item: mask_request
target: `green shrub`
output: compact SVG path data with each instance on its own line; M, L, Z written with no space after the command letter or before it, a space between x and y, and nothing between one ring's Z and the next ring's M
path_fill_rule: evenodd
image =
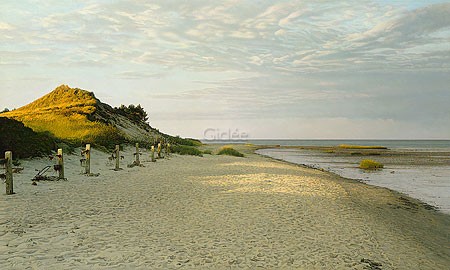
M229 146L223 146L218 153L218 155L227 155L239 157L244 157L244 155L233 148Z
M212 155L212 151L210 150L204 150L203 153L204 154Z
M203 152L196 148L191 146L181 145L173 145L175 146L171 146L171 150L174 154L175 153L182 155L188 155L199 156L203 156Z
M380 163L373 160L365 159L360 162L359 168L368 170L379 169L383 168L384 166L384 165Z

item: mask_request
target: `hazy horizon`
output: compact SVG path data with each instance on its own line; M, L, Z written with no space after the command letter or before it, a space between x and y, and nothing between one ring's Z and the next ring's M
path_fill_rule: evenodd
M168 134L202 139L226 132L251 139L450 139L450 3L446 1L401 1L367 0L305 2L301 1L222 1L215 3L208 1L154 1L150 4L145 1L85 1L81 3L53 1L42 3L30 0L0 3L0 79L1 83L0 110L21 107L48 93L61 84L93 91L98 99L113 106L139 104L148 112L150 125Z

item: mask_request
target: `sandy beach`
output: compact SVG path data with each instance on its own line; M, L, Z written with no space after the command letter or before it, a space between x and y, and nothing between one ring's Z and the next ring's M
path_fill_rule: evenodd
M82 176L78 155L66 155L65 160L67 181L42 181L33 187L30 180L40 168L53 163L47 159L22 160L23 172L14 176L16 195L4 195L5 183L0 184L0 269L241 269L420 269L447 269L450 264L449 238L450 216L428 209L419 201L393 191L342 178L330 173L294 165L252 154L253 148L242 145L239 150L245 152L245 158L211 155L200 157L174 155L169 159L149 162L149 152L144 152L141 159L145 167L126 168L126 163L132 163L132 147L125 152L121 171L114 171L107 154L93 150L92 172L101 174L97 177ZM214 150L218 146L207 146Z

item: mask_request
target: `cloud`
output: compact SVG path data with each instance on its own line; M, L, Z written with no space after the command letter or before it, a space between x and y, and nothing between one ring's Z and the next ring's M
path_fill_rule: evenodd
M5 30L13 30L14 28L13 26L9 24L4 22L0 22L0 31Z
M175 5L162 1L153 3L117 1L113 3L93 3L58 13L30 16L30 20L39 23L41 30L18 29L10 41L33 47L37 44L47 47L59 47L57 53L69 55L101 47L111 65L123 61L181 67L187 70L253 70L264 73L268 70L296 73L300 72L307 73L328 70L346 70L383 69L388 62L392 68L408 68L408 63L394 57L394 54L408 54L411 63L427 68L433 68L431 58L423 57L425 45L437 46L449 36L445 30L448 25L449 4L434 5L410 11L398 10L388 6L377 5L370 1L354 4L331 1L313 2L296 1L284 2L263 1L258 5L233 1L224 1L213 5L206 1L197 1L190 4ZM271 58L264 59L264 64L258 65L255 56L273 51ZM82 55L87 60L98 61L98 57L94 53ZM12 27L9 22L2 22L0 29ZM379 49L394 49L398 51L385 53ZM412 54L411 48L417 48ZM443 48L442 53L449 51Z
M425 37L429 37L432 33L445 28L450 31L450 3L429 6L411 11L396 19L380 23L371 29L360 34L350 36L350 40L363 42L372 41L393 45L400 40L400 44Z
M450 3L432 5L415 1L397 1L390 4L376 0L322 1L247 1L227 0L216 2L198 0L179 2L158 0L154 1L93 1L64 3L56 1L41 4L39 9L27 1L8 1L0 4L0 42L0 63L3 67L0 81L15 74L37 78L45 71L46 75L84 84L93 83L106 93L111 87L117 91L127 88L147 89L150 81L153 92L140 91L142 99L155 98L161 101L160 113L169 113L166 104L178 109L176 115L198 118L249 118L267 117L280 118L301 115L313 118L335 116L353 118L407 119L409 115L420 120L442 118L448 111L439 97L445 96L445 86L450 83L442 74L450 72ZM422 114L412 108L425 108ZM231 74L243 74L237 80ZM207 84L197 82L206 80L213 77ZM204 110L217 107L213 113ZM427 83L422 85L419 78Z
M293 20L297 18L303 14L303 13L304 12L299 10L289 14L288 16L280 20L279 20L278 24L280 27L284 27L289 25Z
M163 73L155 73L136 71L124 71L116 74L117 77L124 79L145 79L152 78L159 79L167 75Z

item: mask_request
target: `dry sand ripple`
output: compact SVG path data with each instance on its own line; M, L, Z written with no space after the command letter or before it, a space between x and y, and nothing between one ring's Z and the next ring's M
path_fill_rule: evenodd
M0 269L236 269L240 268L291 269L446 269L450 264L448 248L449 217L423 208L420 204L414 209L408 208L398 193L340 178L330 174L284 163L253 155L243 158L217 156L193 157L174 156L169 160L160 160L156 163L144 162L145 167L124 169L118 172L110 170L106 163L107 155L97 152L93 169L100 173L99 177L82 177L76 162L77 157L67 157L69 181L41 182L32 187L29 180L34 173L33 166L37 167L46 162L37 160L25 162L26 172L15 176L17 194L12 196L0 195ZM416 200L406 198L412 205Z

